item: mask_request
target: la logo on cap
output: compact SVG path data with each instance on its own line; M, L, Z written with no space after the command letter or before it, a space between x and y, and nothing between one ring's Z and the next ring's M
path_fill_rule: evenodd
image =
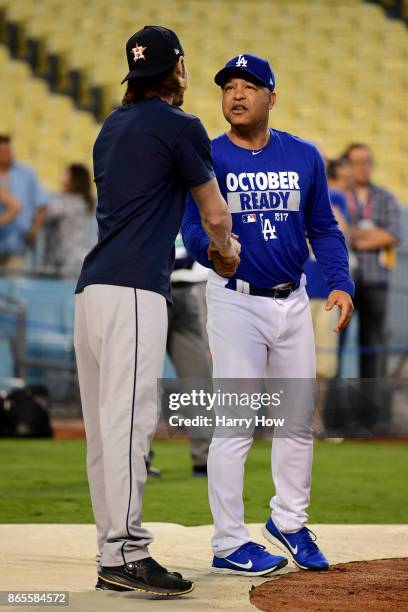
M130 50L132 51L134 58L133 57L135 63L136 62L141 59L146 59L143 53L145 51L146 47L140 46L136 43L136 46Z
M248 63L244 55L240 54L236 63L236 66L243 67L247 67L247 63Z

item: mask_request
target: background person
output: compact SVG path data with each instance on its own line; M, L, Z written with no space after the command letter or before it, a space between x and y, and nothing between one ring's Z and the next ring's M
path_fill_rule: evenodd
M6 180L0 182L0 228L5 226L18 216L21 211L21 205L18 199L13 196L8 189L8 185Z
M318 377L329 379L336 375L338 358L337 354L338 336L333 332L336 322L337 313L333 310L328 312L325 308L330 290L325 279L321 266L317 261L311 248L309 248L309 257L304 266L307 281L306 290L310 301L317 353L316 358L316 369ZM340 228L347 241L348 231L348 213L346 195L346 190L350 188L351 180L348 160L344 158L330 160L325 157L324 149L320 145L316 145L326 163L326 169L329 197L332 209Z
M349 160L345 156L326 160L326 167L329 190L332 195L339 192L343 203L347 193L353 186L353 179Z
M48 198L41 186L34 172L30 167L14 160L10 135L0 135L0 183L5 191L18 200L21 207L20 213L9 223L0 227L0 266L7 269L21 269L29 264L27 256L35 245L38 235L44 225L46 204Z
M382 378L386 376L386 362L384 350L386 346L386 332L385 328L390 271L395 264L395 248L399 240L400 224L400 207L395 197L387 190L373 183L371 179L373 168L373 158L370 148L362 143L353 143L347 148L344 155L349 161L353 180L353 188L348 193L348 206L350 218L349 241L357 261L354 277L356 287L355 294L355 306L359 315L359 345L362 350L360 354L360 377L364 379L373 378Z
M56 273L66 276L78 276L85 256L96 242L97 238L94 216L95 202L91 189L91 182L88 169L82 164L73 163L66 167L61 180L61 192L51 195L48 204L44 230L45 234L44 265Z
M306 275L306 289L309 299L312 317L316 348L316 375L318 379L316 398L316 407L314 417L314 429L316 437L326 437L323 423L323 412L329 381L336 376L338 368L338 351L339 337L334 331L337 319L337 314L335 310L327 311L326 306L327 300L330 290L320 265L316 259L311 248L309 248L309 257L304 266L304 271ZM334 160L328 160L326 164L329 192L329 197L332 209L343 235L347 238L348 226L347 221L348 215L345 191L349 186L349 164L347 160L341 158Z
M168 306L168 324L167 351L171 359L177 375L181 379L201 379L203 386L211 379L210 363L208 346L204 337L199 301L194 289L198 283L206 282L208 270L199 264L187 253L180 233L176 241L176 253L175 268L171 277L173 304ZM208 450L212 435L211 428L190 428L189 432L190 444L190 454L193 468L192 473L194 477L205 477L207 473L207 466Z
M209 349L203 327L202 308L200 302L201 294L195 290L200 288L200 284L205 284L208 274L208 270L193 259L187 252L183 243L180 232L175 242L175 266L171 276L172 304L168 304L168 317L167 352L171 360L177 376L181 381L182 393L184 389L183 379L195 379L197 384L204 389L210 381L211 377ZM189 437L190 455L192 463L192 477L206 477L208 452L212 434L212 428L196 427L184 427ZM151 450L147 466L147 472L149 476L157 477L161 475L160 470L151 463L155 453ZM188 418L193 417L191 406L180 407L179 413ZM166 394L168 403L171 390L169 387ZM188 392L191 388L188 382L184 391ZM209 386L208 391L213 390Z

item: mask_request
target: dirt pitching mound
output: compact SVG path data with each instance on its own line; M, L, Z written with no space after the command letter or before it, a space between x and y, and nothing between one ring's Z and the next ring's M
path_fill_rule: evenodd
M376 612L408 611L408 558L399 558L372 561L345 563L332 566L329 571L320 572L300 571L287 574L264 583L250 592L250 602L264 612L283 610L289 612L335 612L342 611L353 612L357 611Z

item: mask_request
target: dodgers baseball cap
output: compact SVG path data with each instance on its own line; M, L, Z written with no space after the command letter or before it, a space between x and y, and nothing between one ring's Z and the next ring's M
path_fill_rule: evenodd
M221 87L223 87L227 80L233 76L240 78L250 77L250 81L254 79L266 87L272 92L275 87L275 76L267 60L252 54L240 54L227 62L225 66L215 76L215 83Z
M122 81L121 84L132 78L147 77L161 74L173 67L180 56L184 55L183 49L177 36L173 31L161 26L148 25L138 31L127 41L126 48L126 54L129 68L129 72Z

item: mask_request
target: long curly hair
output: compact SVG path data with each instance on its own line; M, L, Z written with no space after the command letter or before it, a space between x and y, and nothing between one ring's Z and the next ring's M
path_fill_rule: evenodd
M149 77L132 78L127 81L127 88L122 101L122 105L129 105L134 104L142 100L150 99L156 97L166 97L173 96L174 99L173 104L180 107L183 102L183 96L186 86L185 75L187 73L183 64L183 74L178 75L175 70L177 61L173 67L163 73Z

